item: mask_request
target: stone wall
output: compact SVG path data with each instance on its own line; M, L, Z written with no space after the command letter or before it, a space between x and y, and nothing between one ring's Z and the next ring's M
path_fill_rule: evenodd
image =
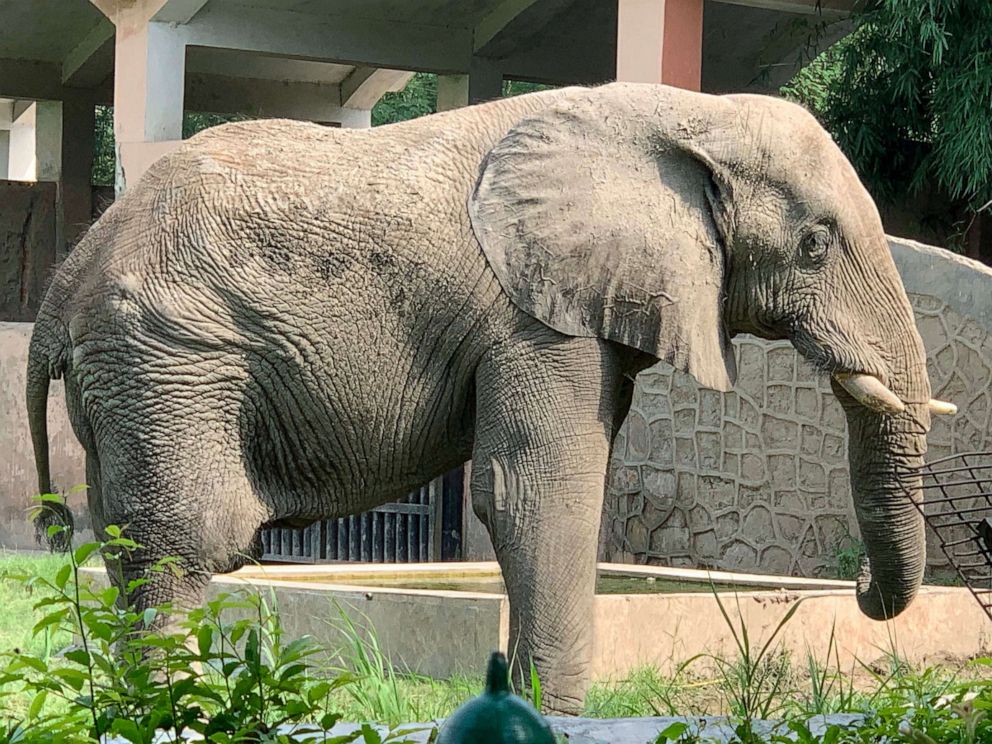
M743 337L735 341L740 376L733 392L725 394L700 388L691 377L660 365L640 374L630 414L616 444L604 515L602 552L605 560L723 568L812 576L830 573L838 551L857 530L849 488L845 419L825 377L815 374L788 344ZM891 248L912 303L928 354L928 367L935 396L959 404L958 416L936 418L929 440L930 459L957 452L992 449L992 269L939 249L893 238ZM943 555L931 544L930 565L944 566Z

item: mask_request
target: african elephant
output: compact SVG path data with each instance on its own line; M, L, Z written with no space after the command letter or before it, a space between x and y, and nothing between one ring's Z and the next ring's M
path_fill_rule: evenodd
M628 410L635 374L661 359L707 386L728 391L736 378L730 338L737 332L788 340L819 369L831 372L850 424L853 496L870 564L857 592L862 611L876 619L901 613L917 592L924 566L923 523L913 504L930 421L930 393L923 348L875 207L852 168L812 116L794 104L759 96L711 96L656 85L618 84L533 93L367 131L343 131L288 121L233 123L203 132L161 160L96 223L57 274L40 311L31 344L27 398L42 492L51 491L44 415L50 378L64 377L71 422L87 454L89 504L96 525L123 524L144 549L125 559L122 576L129 580L160 556L178 555L190 570L183 578L157 574L132 599L139 607L168 600L199 604L211 573L231 571L259 552L260 527L352 514L394 499L471 457L473 506L492 536L511 604L511 645L520 660L534 659L551 710L576 712L586 690L598 530L611 443Z

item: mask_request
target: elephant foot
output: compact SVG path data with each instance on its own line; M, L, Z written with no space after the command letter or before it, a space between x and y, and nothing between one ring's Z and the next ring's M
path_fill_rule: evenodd
M541 708L541 712L546 715L550 715L576 717L582 714L584 706L582 697L559 693L551 694L544 694L542 690Z

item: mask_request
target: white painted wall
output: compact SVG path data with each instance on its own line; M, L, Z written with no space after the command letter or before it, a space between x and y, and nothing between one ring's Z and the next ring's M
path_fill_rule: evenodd
M9 180L30 181L35 181L37 177L36 148L36 105L32 102L23 106L18 116L18 104L15 102L14 119L10 126L9 137L8 175Z

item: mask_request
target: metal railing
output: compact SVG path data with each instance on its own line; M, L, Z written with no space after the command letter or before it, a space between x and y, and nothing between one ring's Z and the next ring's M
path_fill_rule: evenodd
M970 452L941 458L926 464L923 469L923 499L918 505L927 523L938 538L940 547L959 576L992 621L992 452Z

